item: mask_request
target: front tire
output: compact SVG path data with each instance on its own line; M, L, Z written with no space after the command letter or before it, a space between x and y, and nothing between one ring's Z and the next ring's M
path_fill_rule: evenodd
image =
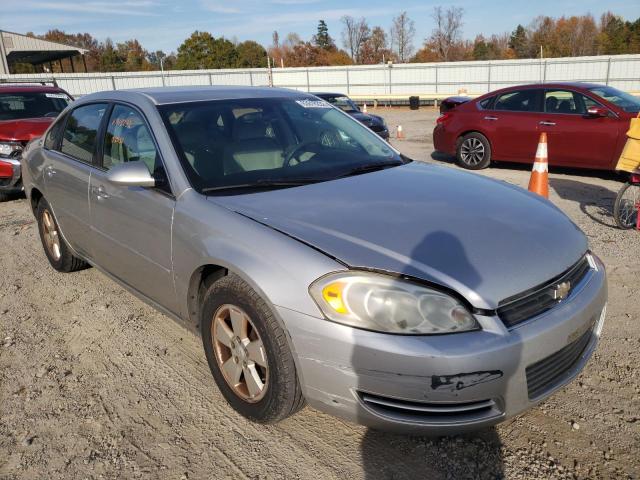
M201 335L206 356L213 376L219 389L229 404L240 414L258 423L275 423L295 413L304 406L304 400L297 376L293 357L287 343L286 334L263 299L237 275L230 274L212 284L205 294L201 310Z
M491 161L492 152L490 144L487 138L483 135L477 132L471 132L460 138L457 145L456 154L458 165L465 169L474 170L479 170L488 167Z
M87 268L88 264L86 262L72 254L69 247L62 236L57 222L48 203L42 198L38 203L36 211L36 217L41 241L46 255L52 267L56 270L61 272L68 273Z

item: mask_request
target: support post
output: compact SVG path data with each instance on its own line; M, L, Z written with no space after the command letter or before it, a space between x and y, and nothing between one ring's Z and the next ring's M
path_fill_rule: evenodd
M85 54L83 54L81 55L84 68L85 73L88 73L88 71L87 67Z
M69 56L70 66L71 64L71 69L72 73L75 73L74 63L73 60L73 56L71 56L70 58Z
M309 68L307 68L306 71L306 78L307 88L307 92L310 92L310 83L309 72Z
M110 76L112 84L113 91L114 90L118 89L116 87L115 79L113 75Z
M63 59L58 59L60 69L60 73L64 73L63 65L62 60Z
M606 78L605 83L608 87L610 80L610 73L611 61L611 57L609 57L607 63Z
M491 90L491 63L489 60L488 65L488 90L486 91L490 92Z
M350 95L350 84L349 67L347 66L345 66L346 78L346 85L347 95Z

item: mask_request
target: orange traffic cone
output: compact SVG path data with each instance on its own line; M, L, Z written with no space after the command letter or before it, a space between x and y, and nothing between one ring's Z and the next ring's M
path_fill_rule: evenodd
M397 127L396 138L401 140L405 138L403 130L402 125L398 125Z
M542 132L540 136L532 171L528 188L529 191L536 193L548 199L548 159L547 136L545 132Z
M367 113L367 105L368 104L364 103L363 108L363 113Z

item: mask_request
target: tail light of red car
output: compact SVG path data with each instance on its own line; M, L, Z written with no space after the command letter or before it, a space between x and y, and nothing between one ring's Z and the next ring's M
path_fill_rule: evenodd
M436 120L436 124L439 125L443 124L449 120L452 116L452 114L448 112L446 113L442 113Z

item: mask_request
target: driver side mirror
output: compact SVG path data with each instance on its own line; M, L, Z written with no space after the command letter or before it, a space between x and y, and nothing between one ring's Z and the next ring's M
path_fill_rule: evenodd
M106 175L107 180L114 185L132 187L143 187L148 188L156 186L156 182L150 173L146 164L142 161L131 161L114 166Z
M587 109L587 116L592 118L607 117L609 116L609 110L604 107L600 106L592 106Z

